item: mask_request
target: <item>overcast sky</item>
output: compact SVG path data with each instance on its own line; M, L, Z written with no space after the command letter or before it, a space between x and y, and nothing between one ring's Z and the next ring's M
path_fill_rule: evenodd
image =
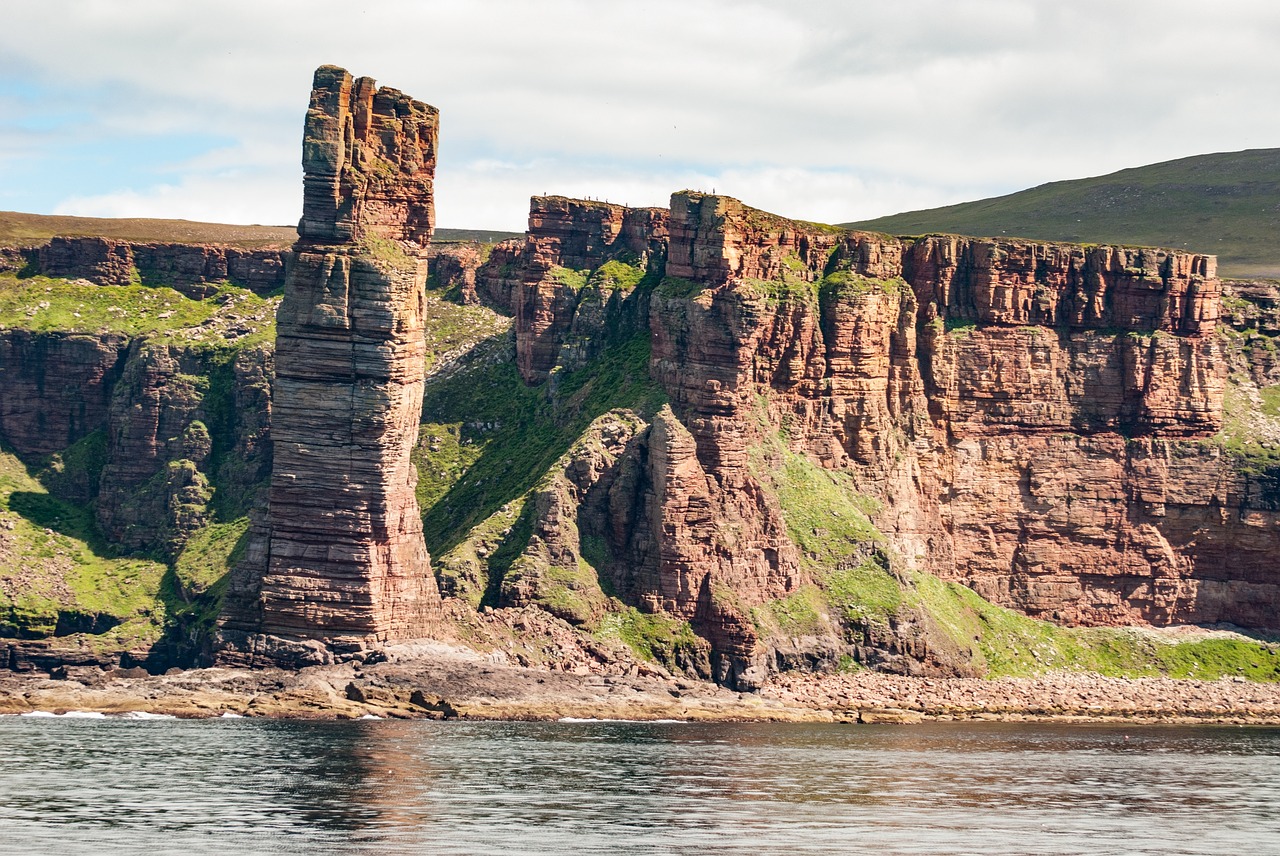
M335 63L433 104L441 110L441 152L436 176L440 226L524 230L529 195L555 193L643 205L665 205L671 191L688 187L734 195L755 206L802 219L841 222L1001 194L1053 180L1081 177L1199 153L1280 146L1280 5L1275 2L1151 0L897 0L893 1L599 0L342 0L6 0L0 36L0 209L85 215L170 217L238 223L294 224L301 210L300 138L312 71L319 64Z

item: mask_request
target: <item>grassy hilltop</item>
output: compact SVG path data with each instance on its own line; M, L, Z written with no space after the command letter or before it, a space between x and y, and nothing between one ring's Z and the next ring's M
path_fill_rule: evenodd
M1280 148L1202 155L1118 171L1104 176L1048 183L1012 194L928 210L908 212L841 225L902 235L942 232L981 236L1004 236L1091 243L1116 243L1175 248L1218 255L1220 274L1235 277L1280 277Z

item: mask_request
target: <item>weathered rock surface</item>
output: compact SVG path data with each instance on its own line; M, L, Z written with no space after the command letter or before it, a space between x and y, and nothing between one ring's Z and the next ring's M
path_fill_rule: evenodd
M776 670L832 671L849 659L910 675L970 675L972 653L915 600L861 613L869 592L838 593L857 574L906 591L917 570L964 583L995 603L1069 625L1218 623L1280 631L1280 469L1267 454L1245 463L1218 432L1231 428L1225 400L1242 381L1256 399L1280 381L1280 300L1272 283L1219 284L1212 257L1170 251L938 236L904 240L783 219L720 196L678 192L666 211L544 196L532 199L528 236L483 249L473 243L431 246L435 109L329 66L319 69L304 132L304 213L292 255L246 255L215 247L59 237L25 261L45 272L113 284L164 279L199 297L224 279L265 290L289 266L274 375L268 350L248 350L216 364L197 348L88 335L0 332L0 438L29 460L59 451L101 427L108 432L102 492L86 487L105 535L130 549L175 552L187 534L208 522L213 480L244 509L268 467L273 474L267 511L256 518L247 555L230 584L221 631L226 663L320 665L454 625L501 645L524 632L588 671L626 659L574 631L625 615L658 616L678 641L668 665L743 689L760 688ZM665 395L599 416L527 495L522 515L492 529L466 569L495 613L440 600L423 540L410 450L417 436L424 380L424 280L430 256L438 289L513 316L515 365L562 427L593 389L576 372L622 341L650 346L649 375ZM483 567L496 543L518 538L500 570ZM369 705L382 690L353 682L344 701ZM62 655L35 645L28 659L49 666ZM805 494L820 487L844 504Z
M1274 627L1280 580L1269 567L1280 546L1269 481L1236 472L1229 457L1205 442L1221 425L1226 356L1216 332L1220 291L1210 258L1177 253L933 237L907 243L853 233L833 240L828 233L743 209L736 203L680 194L673 199L669 272L699 286L684 296L662 288L653 301L654 372L668 392L710 484L749 494L746 459L760 432L784 428L790 447L832 467L850 469L859 484L884 504L876 520L907 561L938 574L964 579L993 601L1068 623L1102 624L1234 621L1246 626ZM757 589L778 598L787 587Z
M470 241L433 241L428 247L428 257L430 268L430 280L439 290L456 295L459 301L465 305L478 305L480 301L476 289L476 275L478 269L492 252L492 246Z
M20 455L33 459L56 452L78 441L105 424L114 386L124 368L128 339L120 334L95 335L7 330L0 333L0 437Z
M73 279L82 278L101 285L156 284L170 286L191 297L203 297L212 292L216 284L228 282L263 295L280 290L284 284L287 255L285 251L270 249L253 250L213 245L131 241L94 237L60 236L53 238L45 245L24 251L30 259L26 272Z
M201 348L151 344L139 339L131 343L122 378L116 383L107 422L107 455L97 495L97 518L104 536L129 549L176 556L191 533L210 522L214 480L221 485L224 510L247 510L271 466L271 445L269 436L272 353L267 347L245 348L232 354Z
M1227 351L1233 371L1249 377L1260 388L1280 383L1280 351L1276 347L1275 337L1280 336L1280 284L1273 281L1223 281L1222 320L1227 336Z
M944 680L869 672L820 676L793 674L778 675L757 694L736 693L713 684L670 675L625 657L625 651L574 648L583 637L563 629L566 646L535 653L526 645L540 619L529 610L504 610L485 621L486 637L522 640L514 657L498 644L484 654L456 646L394 646L385 651L385 662L326 665L301 672L215 668L144 677L132 670L86 663L57 669L57 679L43 673L0 673L0 713L99 711L112 716L138 711L197 718L229 715L310 719L358 718L369 714L386 718L552 720L579 717L713 721L794 721L888 723L960 720L1198 723L1280 724L1280 685L1231 680L1114 679L1085 674L1058 673L1032 678ZM548 663L527 667L517 664L525 653L548 656Z
M784 220L724 198L681 192L651 239L668 238L664 282L650 293L651 372L672 404L635 432L602 473L589 453L576 463L610 494L602 511L599 488L550 489L539 505L531 548L544 553L540 567L576 567L575 538L602 538L610 558L600 574L626 603L688 621L711 643L718 679L751 686L770 661L900 657L942 671L960 668L924 614L900 613L894 621L802 645L762 638L756 612L813 584L776 499L780 448L851 477L851 484L878 506L874 520L889 540L895 565L964 581L995 602L1068 624L1219 622L1274 629L1280 582L1272 567L1280 542L1272 478L1243 471L1210 440L1222 426L1226 355L1217 327L1221 293L1212 258L1164 251L941 237L907 241ZM599 207L535 198L528 244L496 254L476 279L488 300L513 306L522 375L536 384L563 360L585 289L540 271L601 264L599 224L612 222ZM536 602L536 585L518 574L511 591Z
M438 110L389 87L378 88L372 78L353 79L344 69L323 65L316 73L303 136L304 196L302 218L299 225L300 246L310 241L337 245L348 244L372 237L427 243L434 227L433 183L438 133Z
M515 317L517 366L527 383L541 383L558 366L565 369L579 368L596 355L607 331L643 319L644 308L629 300L643 272L661 270L665 260L667 212L663 209L633 209L613 204L556 197L534 197L531 202L528 233L523 245L513 240L499 244L475 274L475 289L481 300ZM588 281L587 275L611 260L621 263L617 273L626 278L620 282L607 268Z
M424 373L425 244L433 227L432 186L437 128L436 109L327 65L318 69L303 136L304 212L277 323L276 372L271 426L274 454L268 513L259 526L231 595L231 609L223 626L224 658L243 661L296 659L288 647L323 658L325 645L358 649L367 643L427 635L440 619L439 595L430 569L414 490L418 477L409 455L418 433Z

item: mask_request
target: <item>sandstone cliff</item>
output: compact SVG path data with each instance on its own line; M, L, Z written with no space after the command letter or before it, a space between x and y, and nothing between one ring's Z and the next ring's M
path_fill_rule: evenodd
M610 593L643 612L684 622L710 644L710 668L720 680L749 687L773 667L828 665L845 655L894 668L963 672L974 667L967 643L936 620L914 581L921 571L964 582L993 602L1066 624L1105 625L1227 622L1273 630L1278 581L1268 567L1280 544L1269 479L1221 444L1227 355L1218 327L1221 292L1210 257L1165 251L936 236L907 241L785 220L724 197L676 193L668 216L646 211L639 233L619 227L637 214L595 203L535 198L526 243L500 246L475 272L476 295L515 317L516 362L526 383L545 383L552 402L564 397L556 379L599 359L574 336L593 319L597 344L638 324L651 330L649 370L671 407L624 415L619 428L576 447L525 504L529 540L497 591L497 603L538 603L578 623L593 625ZM642 255L655 273L622 304L644 308L611 315L592 312L593 286L611 260Z
M318 70L303 133L304 211L293 252L65 237L1 258L0 308L0 558L0 636L29 637L8 643L9 665L191 663L212 651L226 664L306 664L348 657L367 662L385 641L453 633L510 660L576 669L672 669L752 690L778 670L882 669L926 675L1009 674L1044 668L1109 667L1128 636L1060 628L1222 623L1275 632L1280 601L1280 323L1273 283L1219 283L1212 257L1174 251L936 235L902 239L780 218L725 197L681 191L667 210L535 196L523 240L431 245L437 118L434 108L328 65ZM265 293L284 285L273 348L266 301L236 286Z
M433 227L432 187L438 116L434 108L327 65L317 70L303 137L304 208L290 272L278 316L272 430L274 457L268 510L251 543L233 609L223 628L224 659L239 662L307 656L327 645L358 649L367 643L423 636L439 621L439 597L430 569L414 490L418 476L409 456L418 433L426 355L424 333L425 244Z
M211 295L218 283L230 283L264 295L279 291L284 285L287 252L271 249L254 250L214 245L132 241L92 237L56 236L43 245L22 251L26 258L24 273L71 279L83 278L100 285L157 284L173 287L193 298Z

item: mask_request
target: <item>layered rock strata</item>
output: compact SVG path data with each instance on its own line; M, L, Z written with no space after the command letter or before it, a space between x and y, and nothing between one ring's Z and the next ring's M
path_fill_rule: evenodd
M159 344L117 333L67 334L11 330L0 333L0 441L33 466L46 465L44 478L61 498L78 503L95 502L96 519L106 539L129 550L175 556L189 534L208 521L213 480L224 486L223 508L243 510L270 469L271 449L269 435L271 351L260 347L229 349ZM67 457L80 458L80 466L66 468ZM75 452L73 447L95 442L94 448Z
M1280 532L1266 486L1236 470L1221 450L1205 442L1221 427L1226 360L1216 329L1220 292L1212 258L1174 252L940 237L904 242L852 233L833 239L828 232L739 209L731 202L677 196L673 203L669 273L705 286L693 297L654 296L654 370L694 439L700 465L720 484L740 486L753 420L764 396L771 426L784 427L790 447L832 467L846 467L885 507L876 519L906 560L940 575L963 579L994 601L1065 622L1100 624L1229 621L1256 627L1274 627L1280 582L1268 567L1280 544Z
M210 506L216 482L223 494L218 498L225 517L243 513L253 505L257 490L270 472L272 448L269 436L272 352L266 347L245 348L231 354L203 349L149 343L139 340L131 343L125 369L115 386L106 423L106 458L98 484L96 509L99 528L108 539L129 549L175 558L191 534L214 519Z
M829 627L828 654L763 637L760 615L828 576L879 556L900 574L917 569L965 582L996 603L1069 624L1229 622L1274 630L1280 583L1271 566L1280 546L1280 521L1270 471L1248 471L1212 440L1222 426L1227 359L1218 326L1222 295L1212 257L1166 251L937 236L903 240L785 220L722 197L682 192L673 196L669 219L650 214L649 258L665 257L662 284L646 289L652 372L671 405L637 428L608 468L590 454L565 472L593 473L589 483L555 490L539 501L530 548L564 575L579 562L574 543L603 542L609 548L601 579L627 603L688 621L712 646L713 670L725 682L751 686L774 659L779 664L855 650L861 660L897 657L946 672L959 662L927 618L908 609L853 634ZM583 303L583 282L544 272L603 264L600 223L618 223L587 203L534 199L526 245L499 249L477 275L478 293L515 314L519 368L527 382L540 383L564 362ZM847 482L855 503L865 503L883 537L816 563L799 544L821 542L824 530L799 531L780 498L788 488L781 473L806 461ZM524 571L509 583L513 601L536 601L536 581Z
M547 379L555 368L579 368L596 355L608 329L643 320L645 308L628 301L645 271L661 272L665 260L667 212L663 209L641 208L635 209L609 203L553 197L534 197L531 203L529 229L524 242L507 241L495 246L487 262L475 272L475 289L481 300L515 317L517 366L526 382L538 383ZM604 266L612 260L616 267Z
M268 509L232 593L232 608L222 631L228 660L252 659L268 648L285 652L292 641L358 649L365 644L428 635L439 618L439 595L431 574L414 491L418 476L409 456L417 434L423 395L425 247L433 226L432 179L436 154L437 110L397 92L328 65L317 70L303 137L304 210L278 322L272 435L275 452Z
M261 294L277 292L284 286L287 251L271 249L255 250L213 245L130 241L97 237L59 236L38 247L24 251L27 258L26 273L71 279L82 278L100 285L156 284L170 286L191 297L206 297L220 283L228 282Z
M120 334L93 335L9 330L0 335L0 439L20 455L33 459L56 452L82 439L105 424L114 386L124 369L129 338Z

